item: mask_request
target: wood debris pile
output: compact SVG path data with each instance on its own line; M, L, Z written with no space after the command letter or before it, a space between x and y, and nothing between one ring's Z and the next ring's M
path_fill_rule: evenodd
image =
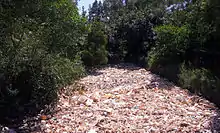
M55 132L60 133L65 133L86 132L90 133L109 132L137 132L142 133L146 132L153 133L164 133L171 132L169 133L189 132L187 133L200 132L216 132L220 131L219 125L220 121L219 113L214 105L201 97L189 94L186 90L181 89L162 79L146 70L132 66L128 67L124 66L110 66L93 71L91 75L81 79L78 83L84 86L85 91L80 91L71 96L61 96L57 107L59 111L49 118L41 121L42 129L45 132L51 133Z

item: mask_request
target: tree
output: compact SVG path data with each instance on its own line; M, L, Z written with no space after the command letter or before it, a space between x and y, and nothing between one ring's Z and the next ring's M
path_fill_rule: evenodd
M148 62L153 69L156 65L156 72L158 72L162 75L172 80L180 83L180 85L194 92L202 94L212 100L218 103L219 99L217 95L220 95L219 84L219 71L218 67L220 54L219 51L220 50L219 43L219 20L216 15L219 11L219 1L213 0L194 0L190 1L184 1L171 5L172 8L165 13L164 20L164 25L155 28L157 36L156 42L149 53L148 58ZM174 65L171 67L172 63ZM175 76L170 76L173 74Z
M97 2L99 1L96 0L95 1L89 9L89 21L100 21L103 17L103 6L101 1Z
M80 51L80 44L84 43L85 37L84 39L86 28L83 19L79 16L76 4L68 0L61 0L55 1L51 0L47 1L42 0L36 1L32 0L28 1L24 0L16 1L18 0L5 0L0 2L0 7L1 11L0 14L0 26L2 30L0 34L0 93L0 105L3 117L9 115L17 115L20 109L21 110L29 111L27 107L34 106L44 107L44 105L56 101L57 93L60 87L68 84L81 75L83 71L83 67L80 60L77 55Z
M86 17L86 13L87 13L85 10L84 6L82 6L82 17Z
M90 23L90 32L88 33L87 44L85 45L84 46L82 54L82 59L85 65L88 66L100 65L107 64L108 60L107 55L108 54L106 50L107 38L104 31L104 27L103 23L96 21L92 21L94 22Z
M154 42L154 37L153 26L163 23L163 14L157 12L159 11L153 9L157 6L156 2L139 0L135 1L115 0L104 0L102 7L103 11L102 20L105 24L106 32L108 35L108 50L110 54L109 57L110 60L115 60L115 58L119 58L116 60L126 61L144 64L147 53L147 49L149 49ZM94 7L98 7L96 1L91 9L98 10ZM164 8L160 10L162 12L166 9ZM157 3L161 3L158 0ZM151 4L153 6L147 6ZM161 6L163 5L165 7L162 3Z

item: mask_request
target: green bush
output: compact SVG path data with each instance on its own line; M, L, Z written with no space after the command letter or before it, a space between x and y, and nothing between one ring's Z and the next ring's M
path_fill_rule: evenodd
M101 51L103 50L98 50L100 51L96 51L94 54L95 62L95 66L97 64L104 65L108 63L107 52L106 50Z
M212 92L218 92L219 90L218 88L220 84L220 80L216 77L208 70L204 68L196 69L190 69L185 66L185 64L182 64L180 67L179 82L182 87L191 90L193 92L197 93L204 94Z
M30 107L37 107L35 111L37 111L46 105L48 105L56 101L59 88L69 84L82 75L84 71L84 68L78 53L80 53L80 45L85 43L85 35L86 37L84 22L80 17L78 10L75 4L68 0L50 1L38 0L40 1L16 1L0 2L1 11L0 18L2 18L0 22L0 26L2 30L0 34L0 104L1 116L5 117L19 113L30 112Z
M107 52L105 50L101 51L103 50L96 51L93 53L90 52L85 50L86 51L82 51L82 60L85 66L93 66L100 65L104 65L108 63Z
M148 54L148 60L147 58L148 66L148 67L152 69L156 69L158 66L162 66L167 64L172 63L172 64L181 62L181 58L184 54L188 44L188 31L186 27L182 26L183 27L178 27L170 25L163 25L165 26L160 26L155 28L155 33L156 31L157 37L156 43L153 47Z
M84 68L81 61L81 57L80 59L77 55L76 58L72 61L69 59L61 57L52 57L50 66L53 74L54 74L54 78L56 79L56 84L59 85L65 86L66 85L72 83L72 82L80 77L82 77L84 72ZM61 86L56 86L59 87Z
M188 29L184 26L180 27L169 25L165 25L163 26L159 26L154 29L157 35L156 43L155 44L148 53L148 57L146 58L147 66L150 70L154 72L175 82L177 82L178 81L179 65L180 64L182 63L185 52L188 46Z
M57 95L59 88L69 84L77 78L83 75L84 69L81 62L79 58L77 58L73 61L69 60L69 59L56 56L47 55L46 57L42 57L34 60L30 58L25 62L21 62L24 60L12 61L17 63L16 64L12 63L5 69L1 67L2 72L1 75L1 84L0 86L1 90L0 105L2 111L7 114L20 108L31 107L29 106L35 107L33 106L40 107L44 107L45 104L49 104L55 102L57 99Z
M100 22L94 21L96 22L92 22L90 26L90 30L88 35L87 44L85 45L81 54L82 58L83 61L86 66L102 65L107 64L108 60L107 55L108 57L108 53L106 49L107 39L107 38L104 32L103 28L104 28L102 23Z
M85 66L92 66L94 63L94 58L92 54L90 52L85 50L86 51L82 51L82 60Z

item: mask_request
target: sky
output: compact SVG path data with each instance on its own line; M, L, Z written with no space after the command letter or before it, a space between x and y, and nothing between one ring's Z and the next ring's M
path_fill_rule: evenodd
M85 10L88 10L89 6L89 4L93 5L91 4L96 0L80 0L78 3L78 5L80 13L81 13L82 7L83 5L85 8ZM99 1L101 0L97 0Z

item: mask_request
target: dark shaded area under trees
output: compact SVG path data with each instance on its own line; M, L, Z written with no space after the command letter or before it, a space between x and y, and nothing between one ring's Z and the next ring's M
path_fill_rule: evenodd
M71 83L76 79L84 75L86 67L115 63L125 62L134 63L144 67L178 84L182 87L202 95L206 97L220 106L220 79L220 73L219 69L220 57L220 19L219 15L220 11L220 2L217 0L169 0L165 1L157 0L105 0L102 2L95 1L90 7L88 14L84 10L81 16L78 11L77 3L69 0L41 0L37 1L33 0L2 0L0 4L0 102L1 118L14 118L21 114L19 113L28 114L33 111L32 107L37 112L43 108L56 102L57 98L57 94L61 88Z

